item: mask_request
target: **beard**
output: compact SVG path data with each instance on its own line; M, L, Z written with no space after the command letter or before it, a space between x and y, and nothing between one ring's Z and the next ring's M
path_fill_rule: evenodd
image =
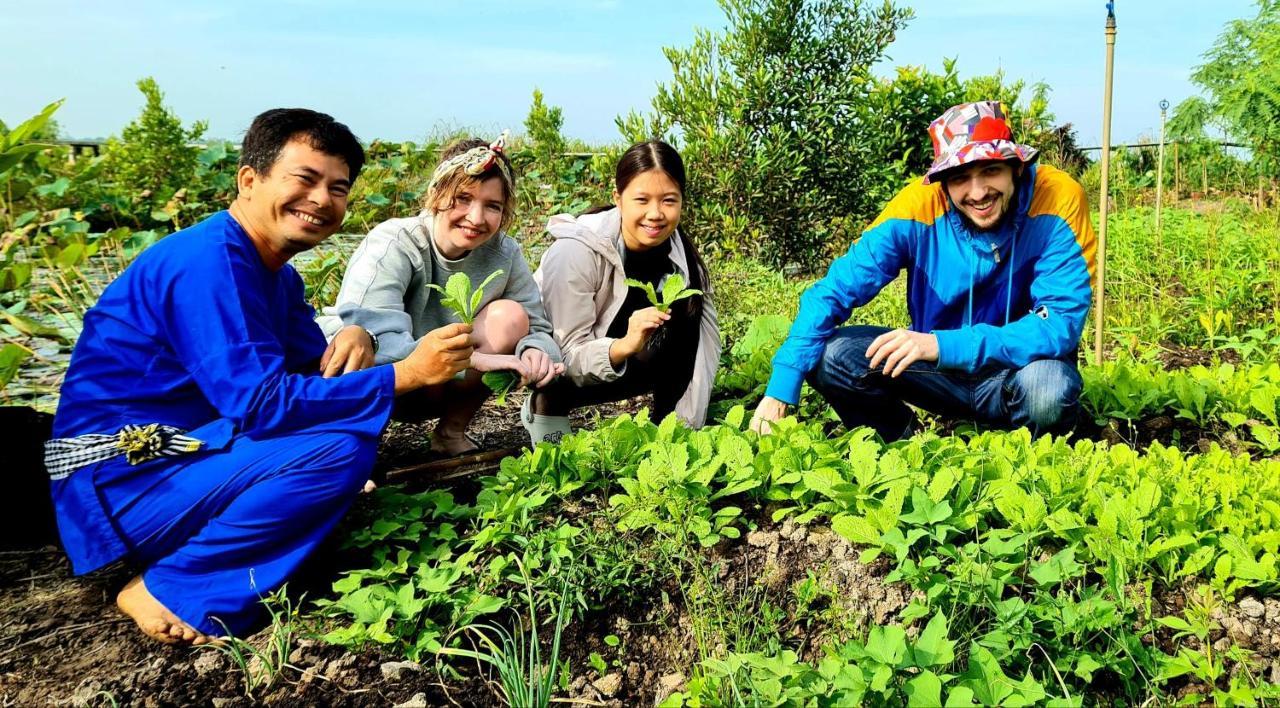
M968 230L977 233L990 233L1000 231L1010 219L1013 212L1017 191L1016 186L1010 193L1007 200L1004 204L1000 217L991 226L983 227L974 222L964 210L953 204L955 210L961 218L962 222Z

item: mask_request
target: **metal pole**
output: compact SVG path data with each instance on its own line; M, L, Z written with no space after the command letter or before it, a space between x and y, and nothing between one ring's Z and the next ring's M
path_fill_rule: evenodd
M1162 208L1163 176L1165 157L1165 137L1166 115L1169 104L1168 100L1161 100L1159 104L1161 112L1161 126L1158 157L1155 223L1156 227L1157 250L1160 251L1162 247Z
M1102 362L1105 301L1104 295L1109 184L1111 105L1114 48L1116 32L1116 23L1113 1L1107 3L1108 13L1105 28L1106 54L1102 138L1101 189L1100 216L1097 252L1097 282L1095 292L1095 342L1094 363L1099 366Z

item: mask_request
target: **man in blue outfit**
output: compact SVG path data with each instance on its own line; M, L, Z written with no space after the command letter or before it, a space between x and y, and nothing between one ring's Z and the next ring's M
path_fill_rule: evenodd
M1037 150L1014 142L1001 103L990 101L953 106L929 126L936 159L924 178L903 189L855 243L801 298L799 313L775 358L768 388L752 419L752 428L764 433L797 402L804 379L829 401L847 427L870 426L887 442L909 435L918 421L907 403L948 416L966 418L991 427L1030 427L1033 433L1064 431L1074 425L1082 382L1074 359L1091 301L1095 246L1083 189L1075 180L1053 167L1035 164ZM839 328L855 308L866 304L905 269L911 328L893 330L864 324Z
M395 364L362 369L356 359L330 377L319 374L336 349L366 343L369 334L356 326L345 329L328 348L305 297L302 279L286 261L335 233L343 221L349 191L365 160L362 148L347 127L324 114L302 109L275 109L258 116L246 134L237 177L238 195L231 207L146 249L106 290L87 314L66 376L46 458L61 538L78 575L123 558L144 568L118 595L117 604L148 635L165 643L204 643L217 634L246 632L259 616L261 597L281 586L342 516L367 479L395 395L447 380L468 366L472 349L468 326L452 325L426 335L411 356Z

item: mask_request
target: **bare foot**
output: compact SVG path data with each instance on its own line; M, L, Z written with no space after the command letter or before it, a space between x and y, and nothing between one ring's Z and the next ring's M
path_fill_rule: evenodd
M481 449L475 440L464 432L443 431L438 428L433 434L430 447L433 452L452 457L474 453Z
M117 605L121 611L132 618L146 635L165 644L188 643L194 645L209 643L213 639L199 632L185 623L161 604L147 589L140 575L130 580L117 596Z

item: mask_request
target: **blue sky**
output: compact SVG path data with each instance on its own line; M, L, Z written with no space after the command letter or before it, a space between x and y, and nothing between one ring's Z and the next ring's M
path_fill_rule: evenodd
M412 1L263 0L90 2L86 0L25 0L5 10L5 40L0 46L0 117L12 125L60 96L69 99L56 117L70 137L117 135L143 103L133 84L141 76L155 76L169 104L185 121L208 120L210 136L237 139L256 112L278 105L306 106L332 113L366 139L418 139L444 128L464 126L492 132L506 126L520 132L534 86L541 88L550 103L564 108L565 134L594 142L617 141L614 116L648 106L656 84L671 78L661 47L689 45L696 27L721 28L725 20L714 0L526 0ZM1051 107L1060 121L1074 122L1083 145L1096 145L1101 133L1104 0L1031 0L991 2L915 0L916 17L891 47L882 73L900 64L921 64L940 71L942 57L956 57L962 77L1004 69L1008 75L1051 84ZM1195 91L1187 78L1228 20L1256 15L1253 1L1119 0L1113 140L1119 142L1154 133L1159 123L1158 100L1166 98L1175 104Z

